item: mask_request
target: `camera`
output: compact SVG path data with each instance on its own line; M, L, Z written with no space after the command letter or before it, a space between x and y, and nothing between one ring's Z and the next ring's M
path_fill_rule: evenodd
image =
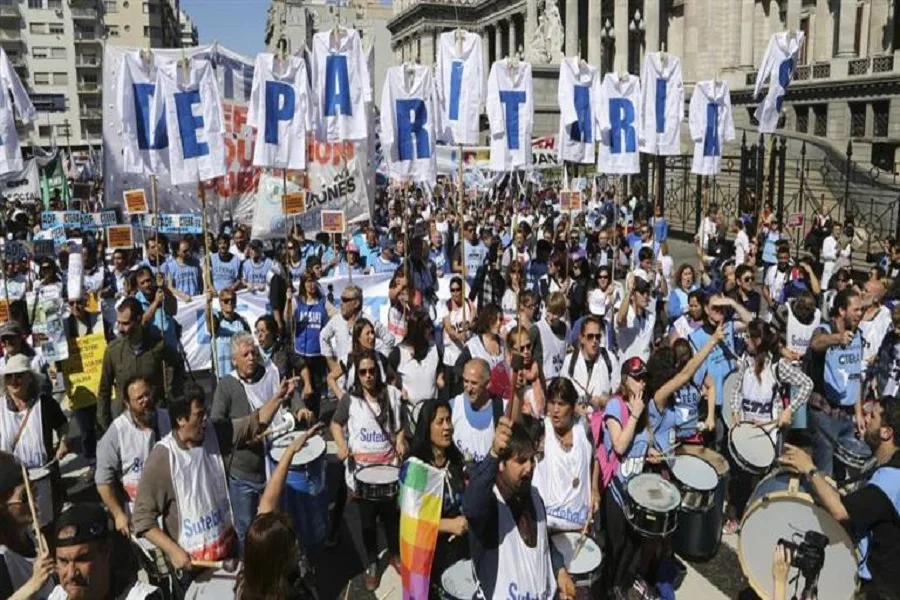
M789 550L791 554L791 566L797 568L803 575L807 582L816 580L824 564L825 558L825 550L829 542L828 537L818 531L808 531L804 534L802 542L798 543L779 538L778 544Z

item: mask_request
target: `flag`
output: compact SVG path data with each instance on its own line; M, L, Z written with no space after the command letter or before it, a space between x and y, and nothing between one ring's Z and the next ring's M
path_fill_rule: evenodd
M430 573L434 556L442 507L444 476L443 472L415 458L410 458L403 465L400 475L400 547L403 600L427 600L429 596Z
M43 203L46 210L50 210L50 200L58 190L61 199L65 201L67 205L71 196L63 165L62 153L58 152L56 157L49 161L44 167L42 171L41 182L41 191Z

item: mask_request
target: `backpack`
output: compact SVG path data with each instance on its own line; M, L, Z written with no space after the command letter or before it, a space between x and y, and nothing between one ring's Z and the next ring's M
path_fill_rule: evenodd
M620 461L615 451L607 452L604 443L603 434L604 428L605 410L599 409L593 412L590 419L591 434L594 441L594 452L600 471L600 488L601 492L607 488L619 466ZM610 396L609 402L619 401L623 417L622 428L626 426L630 416L629 408L623 397L619 395Z

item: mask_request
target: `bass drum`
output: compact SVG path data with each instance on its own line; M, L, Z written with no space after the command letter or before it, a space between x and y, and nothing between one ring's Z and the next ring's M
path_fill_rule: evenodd
M763 598L771 598L773 594L772 562L779 538L799 543L805 531L815 531L825 535L830 541L825 550L825 561L818 580L818 600L852 600L856 595L857 581L858 554L852 540L841 524L830 516L824 508L816 505L800 475L791 470L778 470L761 480L750 499L742 522L738 539L738 555L743 572L756 594ZM798 577L797 591L804 589L805 579L793 566L789 573L789 582Z
M730 372L725 378L723 384L723 395L721 407L722 418L727 428L730 428L735 420L731 412L731 398L733 397L734 391L741 383L739 372L735 370Z
M721 541L724 516L724 505L730 477L730 470L728 462L721 454L699 445L680 446L676 451L676 456L687 455L700 457L716 469L718 480L712 506L704 511L682 511L679 516L679 522L673 540L674 547L678 554L692 560L704 561L712 559L717 553Z

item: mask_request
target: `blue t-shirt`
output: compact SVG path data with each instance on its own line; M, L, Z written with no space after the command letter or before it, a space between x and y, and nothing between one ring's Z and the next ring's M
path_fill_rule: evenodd
M173 348L177 347L178 341L176 330L176 325L175 316L170 314L166 314L161 305L155 313L153 318L147 326L149 330L161 335L166 345ZM140 302L144 312L148 311L152 301L147 299L143 291L139 291L135 297Z
M211 255L212 277L214 289L217 293L231 286L238 280L240 273L240 260L237 256L232 254L230 260L226 261L222 259L218 253Z
M315 303L305 303L298 300L294 313L295 321L295 334L294 347L296 352L302 356L321 356L320 333L322 328L328 320L328 316L324 298Z
M270 258L265 258L258 263L250 259L245 260L241 269L241 275L242 279L246 284L256 286L267 284L267 277L272 268L272 262Z
M181 265L175 260L169 261L166 266L165 273L166 277L171 279L174 288L179 291L190 296L195 296L200 294L202 290L199 265L192 258L185 265Z
M831 405L848 407L854 406L860 394L862 371L863 349L862 335L858 330L851 343L847 346L837 345L831 346L825 351L824 356L818 354L818 360L823 361L821 381L816 372L813 378L816 391L822 394ZM818 329L830 334L832 330L830 323L823 323Z
M734 326L732 322L726 322L725 327L725 337L711 352L697 373L701 381L705 378L706 374L709 373L714 383L716 392L716 405L721 407L724 393L724 381L727 376L734 368L733 361L736 355L734 351L735 343ZM711 336L704 327L700 327L689 335L688 338L695 352L703 348ZM723 344L730 352L723 349Z

